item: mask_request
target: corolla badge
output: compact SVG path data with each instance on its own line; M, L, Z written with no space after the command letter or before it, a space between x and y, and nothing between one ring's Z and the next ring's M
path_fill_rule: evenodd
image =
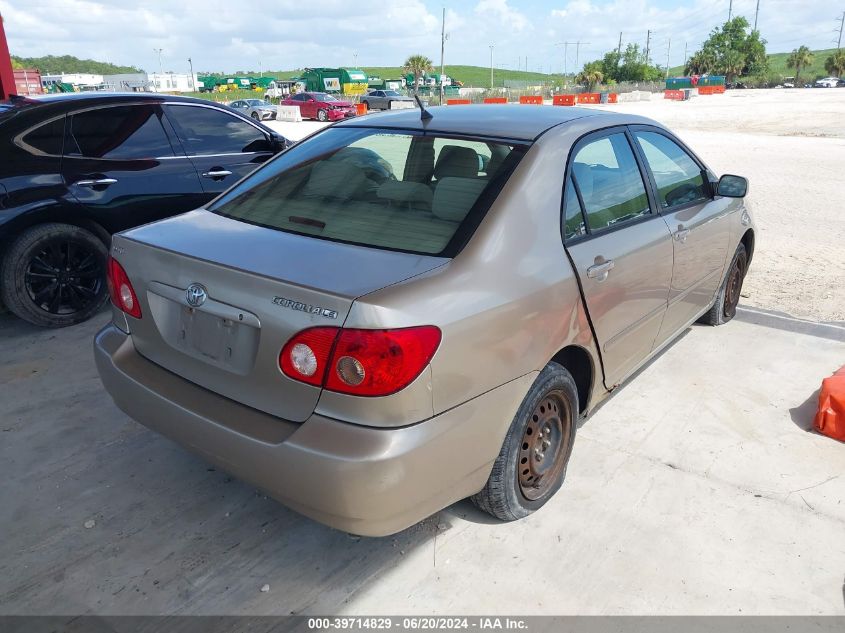
M186 290L186 299L188 304L193 307L198 307L204 304L208 296L207 290L202 284L196 283L191 283Z
M321 307L308 304L292 299L277 296L273 298L273 303L279 306L320 316L331 319L337 319L338 315L337 311L332 310Z

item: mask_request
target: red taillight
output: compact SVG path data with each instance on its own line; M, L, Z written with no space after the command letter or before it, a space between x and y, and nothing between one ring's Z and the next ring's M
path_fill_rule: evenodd
M281 351L279 362L282 371L291 378L337 392L363 396L386 396L403 389L418 377L431 360L441 340L441 331L432 325L391 330L344 329L327 327L304 330L289 340Z
M323 384L333 344L340 328L334 327L316 327L299 332L286 343L279 356L279 366L286 375L297 380L318 386Z
M118 261L111 257L109 257L107 269L107 279L111 300L114 305L127 314L139 320L142 315L139 303L135 292L125 271Z

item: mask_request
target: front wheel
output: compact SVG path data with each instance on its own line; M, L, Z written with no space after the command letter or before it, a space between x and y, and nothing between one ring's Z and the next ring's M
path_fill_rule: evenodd
M551 363L543 369L515 415L485 487L470 499L476 506L500 520L511 521L525 517L542 507L557 491L563 483L575 436L578 410L578 395L574 380L566 369L555 363Z
M320 109L317 114L318 121L325 122L328 120L328 115L326 110L324 109Z
M739 301L743 282L747 271L748 263L747 254L744 244L740 243L737 248L722 285L720 288L713 306L698 321L702 323L716 326L726 323L734 318Z
M103 242L87 230L69 224L49 223L31 227L19 235L11 244L0 267L0 298L14 314L33 324L46 327L63 327L86 320L96 313L106 301L108 295L105 276L108 251Z
M251 115L252 118L257 121L260 121L260 117L258 113L254 112Z

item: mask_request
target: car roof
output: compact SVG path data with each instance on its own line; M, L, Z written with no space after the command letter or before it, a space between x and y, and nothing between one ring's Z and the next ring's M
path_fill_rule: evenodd
M424 130L449 134L460 134L507 138L518 140L534 140L552 127L586 117L601 117L607 114L599 110L573 107L561 107L515 104L486 104L480 105L440 106L428 108L433 118L422 122L418 109L393 110L365 117L347 120L334 125L341 127L374 127L394 129Z
M55 94L33 95L26 98L42 104L48 104L68 102L85 102L89 101L116 102L132 100L141 101L145 100L154 101L179 101L209 103L205 100L160 93L134 92L118 92L89 91L85 92L61 93Z

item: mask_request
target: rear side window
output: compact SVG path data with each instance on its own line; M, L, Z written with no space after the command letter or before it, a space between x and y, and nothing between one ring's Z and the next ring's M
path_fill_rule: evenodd
M643 152L658 189L658 198L662 209L705 200L709 198L701 168L683 148L666 136L655 132L635 132L635 137Z
M382 248L433 255L453 256L476 227L526 148L505 143L436 137L429 134L358 128L332 128L284 153L225 195L211 210L229 217L280 230L332 240ZM489 159L479 158L482 150Z
M571 175L567 180L564 195L564 235L565 239L572 239L586 233L586 229L584 219L579 201L573 183Z
M56 156L61 156L62 152L65 119L64 116L33 129L22 137L22 143L28 151L34 150L39 153Z
M572 174L581 196L589 230L595 232L625 222L632 221L651 212L644 183L631 147L624 133L616 133L589 142L578 150L572 164Z
M174 156L173 150L161 122L161 112L156 105L132 105L96 109L72 114L65 147L65 155L99 159L128 160L149 159Z
M270 151L270 144L263 132L251 124L232 114L216 109L198 106L166 106L167 114L185 147L185 151L191 156L218 154L230 154L248 152Z

